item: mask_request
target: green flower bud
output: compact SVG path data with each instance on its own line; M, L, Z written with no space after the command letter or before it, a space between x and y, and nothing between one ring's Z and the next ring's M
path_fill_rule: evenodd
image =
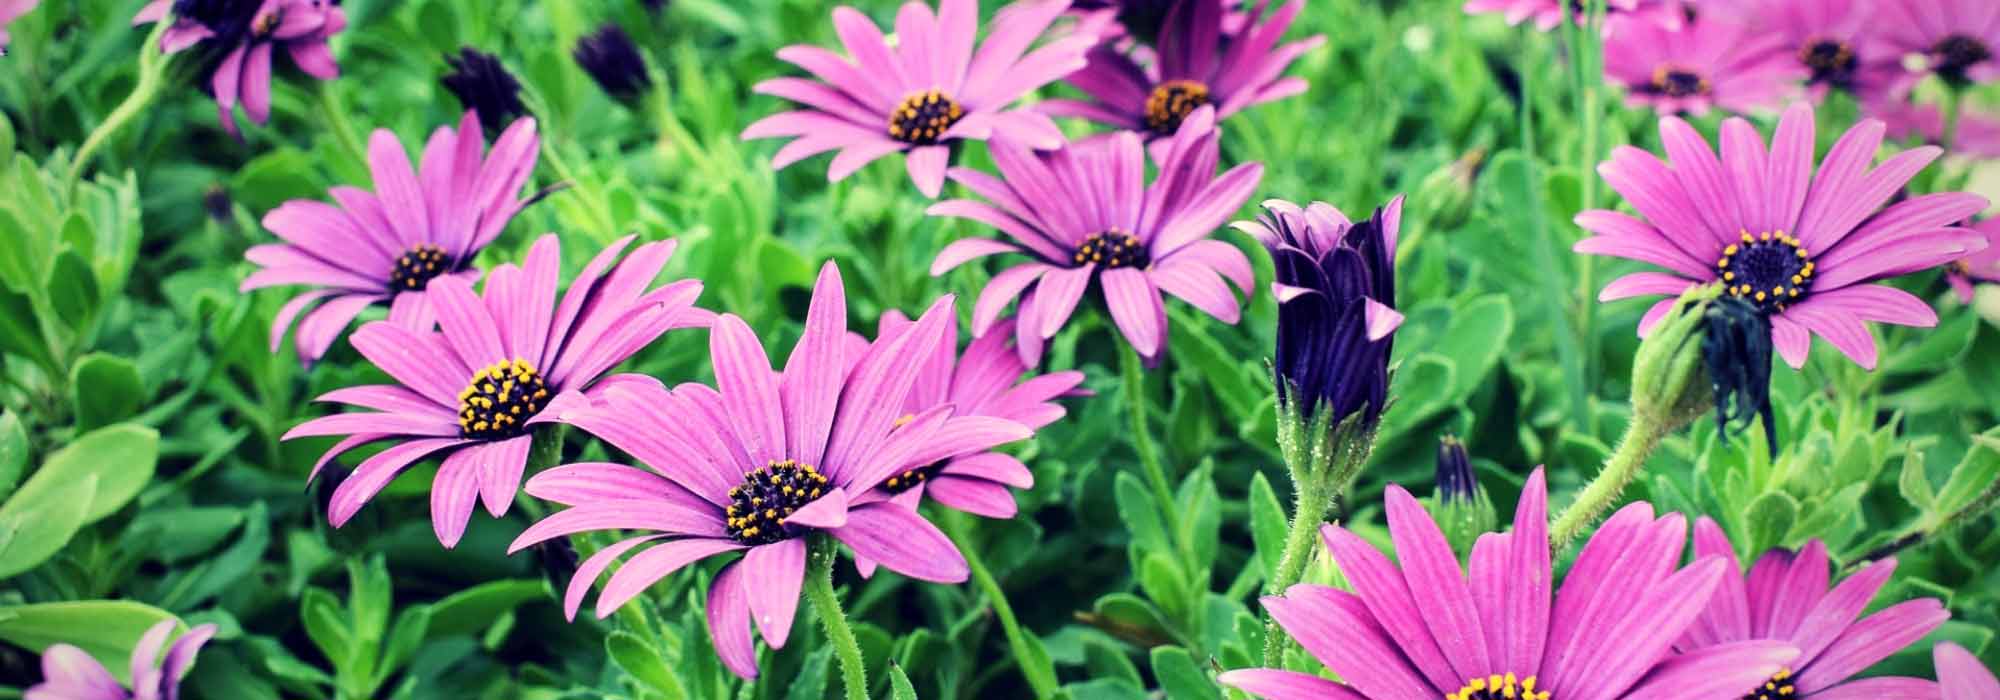
M1706 322L1705 311L1709 304L1721 297L1722 289L1718 284L1692 288L1684 293L1667 316L1655 325L1635 355L1631 389L1631 400L1637 418L1655 425L1661 432L1670 432L1686 425L1714 406L1714 393L1704 357Z

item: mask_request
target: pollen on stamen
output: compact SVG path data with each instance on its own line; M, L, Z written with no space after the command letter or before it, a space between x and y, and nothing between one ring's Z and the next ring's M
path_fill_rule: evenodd
M764 468L745 474L743 483L729 491L730 504L725 507L727 533L739 542L749 545L769 544L796 536L795 529L787 524L787 519L799 509L823 496L829 487L829 480L812 466L792 460L771 461Z
M525 434L528 429L526 422L547 405L551 393L540 373L523 359L497 362L475 373L468 385L460 394L459 424L461 436L470 439L494 440L514 437Z
M954 100L940 91L934 89L909 95L891 112L887 131L892 138L914 145L930 145L938 143L949 129L965 115L962 107Z
M1538 679L1534 676L1520 678L1515 674L1510 672L1505 674L1494 674L1480 678L1472 678L1459 691L1445 695L1445 700L1550 700L1551 694L1548 690L1536 690Z

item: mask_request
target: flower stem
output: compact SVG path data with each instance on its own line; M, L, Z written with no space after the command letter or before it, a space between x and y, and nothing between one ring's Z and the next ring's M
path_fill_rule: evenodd
M846 619L832 585L832 568L838 557L830 539L822 536L815 539L808 557L808 569L805 576L804 593L819 619L829 641L833 646L841 667L846 700L868 700L866 670L857 640Z
M1037 699L1046 700L1055 696L1059 689L1053 666L1048 662L1046 653L1037 654L1031 648L1026 634L1020 625L1002 589L964 532L963 517L953 513L939 519L967 562L973 580L989 601L1008 641L1009 647L1016 663Z
M1165 521L1176 544L1180 541L1179 513L1165 469L1149 431L1147 415L1142 363L1136 351L1128 344L1120 343L1122 372L1130 422L1130 435L1133 447L1140 461L1149 485L1165 517Z
M1617 447L1600 472L1556 519L1550 529L1551 545L1559 552L1583 530L1591 526L1618 498L1623 489L1638 475L1647 459L1669 431L1660 421L1644 412L1636 412Z
M1298 582L1311 558L1311 549L1331 499L1324 493L1321 485L1305 480L1294 484L1296 493L1294 514L1275 574L1267 583L1266 592L1276 595ZM1264 650L1264 665L1273 668L1281 668L1284 634L1274 618L1267 620Z
M139 53L139 76L133 90L96 129L92 131L78 149L72 162L69 180L72 187L81 180L86 165L108 139L141 114L159 93L169 60L158 48L160 40L171 22L159 21L145 40Z
M322 113L340 145L364 170L368 165L367 151L355 130L348 116L347 108L336 93L335 81L324 81L319 84L318 96Z
M1961 116L1963 89L1956 86L1948 87L1942 100L1941 131L1939 137L1939 147L1949 152L1954 144Z

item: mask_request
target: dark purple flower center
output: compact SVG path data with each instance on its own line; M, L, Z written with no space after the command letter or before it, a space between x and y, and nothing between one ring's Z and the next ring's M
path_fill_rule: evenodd
M1931 52L1936 62L1935 71L1949 82L1962 83L1967 80L1966 71L1974 65L1994 57L1991 50L1981 39L1961 34L1955 34L1946 37L1934 45Z
M914 145L935 145L945 132L965 114L958 102L934 89L907 96L891 114L887 132L895 139Z
M459 418L461 437L479 440L495 440L511 438L526 434L528 427L525 422L547 405L550 393L547 385L539 372L524 360L516 359L496 363L475 373L466 389L461 392Z
M1787 700L1797 697L1795 680L1792 671L1788 668L1783 668L1765 683L1744 696L1741 700Z
M1521 680L1512 672L1505 674L1495 674L1482 678L1473 678L1457 692L1446 694L1447 700L1550 700L1552 694L1546 690L1536 690L1537 679L1534 675Z
M1741 242L1726 247L1716 265L1716 272L1730 294L1754 303L1761 312L1783 311L1787 306L1803 300L1809 289L1816 265L1799 240L1780 231L1753 236L1746 232L1741 233Z
M1698 73L1685 67L1672 65L1664 65L1657 68L1652 76L1651 87L1655 92L1671 97L1680 98L1707 94L1711 88L1708 80Z
M770 462L765 468L745 474L743 483L729 491L730 503L725 509L727 533L738 542L753 546L777 542L795 536L784 521L794 512L822 496L828 487L829 479L811 466L790 459Z
M1101 265L1107 268L1118 268L1122 267L1143 268L1150 264L1150 253L1138 237L1115 227L1108 231L1090 235L1077 248L1072 257L1072 262L1077 266L1092 264Z
M923 483L936 475L943 468L943 462L938 462L927 465L921 466L906 470L884 481L882 485L885 490L891 493L902 493Z
M439 245L421 244L407 251L396 260L390 274L390 289L392 293L406 291L417 291L425 289L429 281L448 271L449 267L444 250Z
M1851 82L1858 60L1850 45L1832 38L1814 37L1801 47L1798 54L1799 60L1811 70L1811 82L1844 85Z
M1176 132L1189 114L1210 102L1210 90L1205 84L1192 80L1170 80L1157 85L1152 91L1146 102L1146 123L1153 132L1160 135L1170 135Z

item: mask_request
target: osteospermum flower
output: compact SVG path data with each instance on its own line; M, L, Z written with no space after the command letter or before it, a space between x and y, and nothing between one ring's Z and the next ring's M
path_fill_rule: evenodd
M1462 10L1469 14L1501 14L1509 25L1517 25L1532 18L1536 28L1541 31L1550 31L1563 23L1566 18L1581 24L1588 6L1586 0L1467 0ZM1658 0L1604 0L1607 16L1636 13L1661 7L1667 4ZM1662 19L1679 20L1678 11L1658 13Z
M1299 404L1295 410L1307 416L1323 408L1330 411L1333 424L1361 412L1363 425L1373 427L1386 403L1391 335L1405 318L1395 310L1394 261L1403 200L1400 195L1357 224L1331 205L1320 201L1303 208L1283 200L1265 201L1266 214L1253 222L1238 222L1235 227L1256 237L1271 253L1276 273L1272 291L1280 303L1274 367L1279 400Z
M152 626L140 639L132 651L130 670L132 682L129 688L120 684L107 668L81 648L67 644L54 644L43 652L41 662L44 681L25 690L24 700L178 700L180 680L192 665L200 648L216 634L218 627L212 623L195 626L168 646L167 642L180 622L168 618Z
M440 84L453 94L465 109L478 113L483 127L490 132L497 132L506 125L527 115L527 109L519 97L521 85L496 56L466 45L455 55L446 55L445 60L450 70L440 78Z
M974 335L986 336L1010 301L1019 297L1016 348L1027 365L1038 365L1045 342L1061 328L1095 281L1119 331L1144 358L1155 358L1165 343L1167 322L1161 291L1179 297L1226 323L1236 323L1241 313L1227 280L1248 296L1253 280L1248 260L1236 247L1208 236L1248 199L1262 175L1262 164L1246 163L1214 176L1219 149L1212 105L1191 114L1164 150L1157 181L1144 184L1146 154L1136 133L1123 132L1041 154L1002 138L990 146L1002 179L962 167L951 169L951 177L988 201L950 200L930 206L929 214L970 219L1000 229L1010 240L974 238L955 241L939 253L930 270L936 276L979 256L1016 251L1033 259L996 274L975 303L972 319Z
M1801 102L1785 112L1769 148L1749 123L1736 117L1723 122L1720 158L1694 128L1678 118L1662 118L1659 131L1672 165L1638 148L1620 147L1597 171L1639 212L1640 218L1604 209L1582 212L1574 221L1595 235L1576 244L1577 252L1628 258L1668 268L1671 272L1638 272L1614 280L1600 292L1600 301L1664 294L1639 324L1643 335L1671 309L1675 297L1696 284L1721 283L1730 294L1750 302L1768 317L1775 349L1794 368L1804 365L1812 333L1820 336L1863 367L1874 368L1878 353L1865 322L1934 326L1938 318L1925 302L1903 291L1872 282L1940 265L1985 247L1983 235L1954 225L1988 206L1983 196L1957 192L1922 195L1882 208L1918 172L1940 154L1936 147L1922 147L1899 153L1871 171L1868 166L1882 140L1883 124L1867 119L1844 134L1814 171L1814 109Z
M1984 249L1967 255L1949 263L1946 272L1946 277L1961 303L1972 303L1976 284L2000 282L2000 244L2000 222L2000 218L1990 218L1970 227L1985 237L1988 246Z
M344 11L332 0L152 0L133 18L136 25L174 19L161 41L162 52L174 53L205 42L213 46L213 55L221 57L210 70L210 84L223 126L232 135L238 135L233 109L240 102L251 122L262 125L268 121L271 95L272 53L281 46L301 71L322 81L338 78L339 70L328 47L328 40L346 27Z
M1643 18L1620 16L1608 18L1604 59L1605 78L1625 89L1629 106L1651 106L1661 114L1704 114L1714 107L1737 113L1749 112L1778 102L1796 87L1791 83L1805 75L1803 67L1778 55L1781 39L1774 34L1751 32L1745 25L1713 19L1698 19L1675 31Z
M1724 578L1708 606L1676 646L1688 654L1719 645L1752 640L1778 640L1798 648L1799 656L1771 677L1728 696L1757 700L1800 698L1893 698L1935 696L1935 684L1924 679L1889 677L1850 681L1851 677L1924 637L1950 617L1937 599L1925 598L1895 604L1865 617L1859 617L1896 568L1894 558L1872 562L1829 588L1829 560L1825 544L1815 538L1798 550L1774 549L1766 552L1751 567L1747 576L1741 571L1729 539L1715 522L1705 517L1698 520L1694 532L1696 556L1721 558L1728 562Z
M2000 158L2000 119L1990 114L1969 108L1962 110L1948 144L1945 135L1945 121L1942 110L1935 104L1916 105L1903 100L1884 99L1863 103L1863 110L1866 115L1884 121L1887 138L1893 141L1918 140L1924 143L1946 147L1949 153L1984 158Z
M1954 642L1943 642L1934 647L1933 656L1941 700L1988 700L2000 697L2000 680L1978 658Z
M1870 38L1875 25L1877 0L1738 0L1737 4L1752 31L1780 38L1773 50L1803 71L1812 98L1820 101L1829 90L1845 90L1867 100L1884 93L1900 71L1892 67L1898 57Z
M2000 10L1991 0L1878 0L1873 35L1886 49L1885 59L1903 67L1904 75L1898 82L1896 94L1904 94L1925 76L1934 75L1955 86L1991 82L2000 78ZM1905 61L1905 56L1916 56L1919 60Z
M271 351L277 351L294 320L299 320L295 343L300 358L308 364L317 361L352 320L366 307L387 302L391 320L428 332L437 318L427 292L432 281L441 277L478 278L470 263L530 200L518 196L536 164L538 141L534 119L517 120L486 154L476 114L467 111L456 130L443 126L432 133L415 172L392 131L378 130L370 137L369 162L377 193L343 185L329 190L337 205L314 200L290 200L267 214L262 224L286 242L253 246L245 257L262 268L241 283L243 291L273 286L304 285L312 288L290 300L275 317L270 337Z
M810 536L824 534L892 570L925 581L960 582L968 575L967 563L949 539L914 510L886 502L858 503L855 497L914 466L1028 437L1028 430L1008 420L952 417L946 406L903 420L907 394L954 319L952 298L942 298L907 330L868 349L849 371L845 300L838 271L830 262L818 276L804 331L782 371L774 371L758 338L740 318L724 314L715 323L710 338L717 387L689 383L669 390L656 383L635 382L613 387L588 404L565 411L564 419L640 460L649 470L604 463L570 464L537 474L527 485L529 495L569 506L524 530L509 551L578 532L617 529L644 533L604 548L581 563L565 595L566 613L573 617L587 591L611 563L644 544L607 580L596 601L597 615L607 616L664 576L703 558L741 550L744 557L722 569L710 584L707 613L714 645L727 668L748 679L757 676L751 621L773 649L785 645L796 612Z
M36 7L41 0L0 0L0 56L4 56L10 39L5 27Z
M597 382L601 375L670 329L707 325L709 314L692 306L703 285L688 279L647 290L677 245L671 240L643 244L619 261L632 236L616 241L585 266L558 301L559 242L551 233L535 242L523 265L499 265L486 277L482 296L473 292L472 282L456 276L432 279L427 293L442 332L418 330L390 322L368 323L350 337L355 349L398 383L341 388L316 399L374 410L344 413L311 420L289 431L283 439L333 435L348 436L319 458L312 476L334 457L361 444L387 440L396 444L361 462L334 490L328 508L329 521L340 527L395 477L428 454L445 453L431 489L431 514L436 535L447 548L458 543L478 499L495 518L509 510L526 464L535 424L560 420L560 404L579 402L616 381Z
M620 26L614 23L606 23L595 32L578 39L571 54L579 66L608 94L619 100L630 103L652 86L643 56L638 48Z
M1539 468L1527 479L1510 533L1480 535L1464 572L1440 529L1413 496L1392 484L1384 497L1395 562L1359 536L1333 524L1321 527L1326 546L1354 592L1303 583L1262 601L1279 625L1343 682L1286 670L1250 669L1224 672L1220 682L1274 700L1413 700L1418 698L1568 700L1623 698L1702 700L1731 697L1774 673L1797 652L1783 642L1737 642L1675 657L1669 646L1696 617L1725 573L1725 560L1709 556L1677 570L1686 536L1685 518L1676 513L1655 519L1651 505L1640 501L1624 507L1593 534L1553 596L1544 475Z
M1213 104L1217 119L1225 119L1247 107L1304 93L1308 85L1304 78L1283 76L1284 70L1302 54L1324 42L1323 34L1294 42L1280 43L1286 31L1304 8L1304 0L1292 0L1265 16L1269 0L1259 0L1238 32L1223 32L1224 0L1184 0L1169 8L1154 47L1142 62L1113 42L1101 43L1090 52L1088 65L1068 75L1064 80L1094 98L1090 101L1051 99L1036 105L1044 113L1081 117L1144 134L1149 140L1170 139L1197 108Z
M1063 371L1023 378L1031 372L1011 346L1012 319L997 323L993 332L973 340L959 356L954 329L949 327L935 354L926 359L904 403L904 415L915 416L939 407L949 407L955 417L980 416L1013 422L1028 430L1038 430L1065 416L1066 410L1054 399L1076 393L1085 376L1079 371ZM891 500L914 510L926 495L946 507L991 518L1012 518L1018 508L1008 488L1032 489L1034 476L1019 459L1003 453L980 450L945 455L933 462L917 465L887 478L879 487L859 497L856 501ZM892 310L881 317L878 335L886 343L900 335L912 322Z
M962 141L1001 136L1045 150L1062 144L1062 134L1046 115L1011 107L1020 97L1085 65L1084 54L1096 40L1095 30L1082 30L1053 38L1031 52L1027 50L1069 5L1068 0L1033 0L1012 5L996 13L986 40L975 47L977 0L943 0L936 15L920 0L904 3L895 20L896 41L892 44L866 15L846 5L833 10L833 23L848 54L846 58L818 46L796 45L781 49L776 56L813 74L818 80L790 77L763 80L753 90L799 103L802 108L765 117L744 130L741 138L795 137L773 157L772 166L781 169L807 157L838 149L829 169L829 180L838 181L881 156L901 152L911 179L928 198L939 195L954 145Z

